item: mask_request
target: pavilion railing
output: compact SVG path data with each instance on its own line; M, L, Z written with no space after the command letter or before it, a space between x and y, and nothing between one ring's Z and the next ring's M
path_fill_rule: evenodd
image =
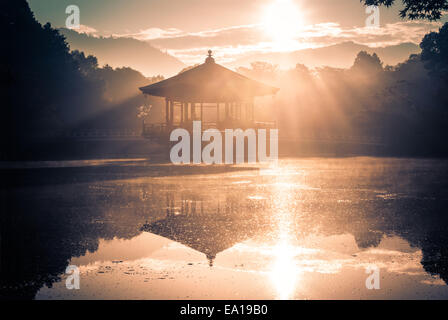
M244 130L249 128L258 129L273 129L277 128L277 124L274 120L269 122L261 122L239 123L226 123L222 122L218 123L214 122L202 122L201 127L202 131L209 129L216 128L221 131L228 129L236 129L240 128ZM152 137L163 136L170 133L173 130L177 128L183 128L188 130L192 130L192 122L188 122L184 123L177 123L169 125L165 123L143 123L142 134L145 137Z
M328 134L320 132L303 132L289 136L288 135L284 135L280 132L279 139L285 142L295 143L299 141L304 142L335 142L346 143L363 144L384 145L388 143L383 137L379 136L372 137L374 136L348 135ZM184 128L188 130L192 130L188 123L183 124L177 123L171 125L167 125L164 123L144 123L143 136L146 138L165 138L173 130L177 128ZM256 129L273 129L277 128L277 124L275 121L267 122L261 122L257 121L252 123L251 128ZM213 128L217 128L222 132L225 128L232 129L232 126L224 127L217 126L217 122L202 122L202 131ZM244 130L250 127L244 126L237 126L236 123L233 129L240 128Z

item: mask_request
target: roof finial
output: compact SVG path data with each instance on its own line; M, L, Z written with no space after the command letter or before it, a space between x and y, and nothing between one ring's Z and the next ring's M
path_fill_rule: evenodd
M213 57L212 56L212 50L208 50L208 55L205 61L206 63L210 63L210 62L214 63L215 61Z
M209 262L209 266L212 267L213 267L214 260L216 257L216 255L210 254L206 254L207 258Z

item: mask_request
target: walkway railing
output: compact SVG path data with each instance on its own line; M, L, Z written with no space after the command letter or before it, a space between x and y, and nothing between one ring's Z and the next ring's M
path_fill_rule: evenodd
M141 137L141 132L137 130L131 129L82 129L76 130L66 132L61 135L66 138L81 139L99 139L122 138L132 138Z
M240 128L244 130L249 128L258 129L273 129L277 127L275 121L270 122L255 122L247 123L243 122L239 123L230 123L222 122L218 123L214 122L202 122L201 127L202 131L209 129L215 128L223 132L226 129L236 129ZM167 135L173 130L179 128L183 128L192 131L192 122L187 123L179 123L168 125L165 123L146 123L143 125L142 134L145 137L150 138Z

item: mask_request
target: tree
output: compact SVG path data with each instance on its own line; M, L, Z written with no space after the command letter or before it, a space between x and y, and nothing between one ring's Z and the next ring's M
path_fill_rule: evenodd
M91 55L86 56L84 53L77 50L75 50L71 52L73 58L78 64L79 71L85 76L90 75L98 69L98 61L96 57Z
M383 71L383 64L380 59L377 55L378 54L374 53L371 55L365 51L360 51L357 56L352 67L352 70L362 72L371 75L376 74L379 72Z
M88 126L96 127L107 122L119 126L135 123L126 120L127 110L132 109L142 104L143 97L137 88L149 82L141 73L129 68L114 69L110 66L98 67L98 61L96 57L77 51L70 52L70 48L64 37L48 23L43 26L36 20L26 0L0 1L0 34L6 44L5 50L0 50L0 96L2 103L2 117L0 117L0 158L10 159L34 156L42 143L46 144L65 131ZM114 113L109 111L115 107L120 110ZM133 114L129 117L135 118Z
M404 9L400 10L400 17L407 18L411 20L422 19L426 19L432 21L439 20L441 17L444 11L448 10L448 0L402 0L403 5ZM368 6L379 6L383 5L389 7L395 3L395 0L359 0L363 3Z
M0 137L4 154L18 154L22 148L26 149L30 145L30 141L41 136L51 135L63 125L65 119L72 118L62 116L63 112L74 110L77 99L77 93L85 89L87 85L77 68L77 64L71 55L64 37L48 23L43 26L36 21L26 0L1 2L0 27L0 33L6 44L6 48L0 52L0 66L2 82L6 82L5 91L2 87L2 101L6 101L4 108L4 113L0 120Z
M420 45L422 50L421 57L422 61L425 63L425 67L429 70L430 74L439 76L444 79L448 81L448 23L445 23L443 27L439 29L439 32L431 32L425 35Z

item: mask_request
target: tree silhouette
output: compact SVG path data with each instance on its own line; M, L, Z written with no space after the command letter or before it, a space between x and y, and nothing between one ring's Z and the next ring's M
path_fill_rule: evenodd
M91 55L87 56L85 56L84 52L81 52L77 50L75 50L71 52L73 59L77 62L79 70L83 75L90 75L99 67L97 58L96 57Z
M430 32L429 34L425 35L420 45L421 49L422 49L421 58L425 63L425 66L432 74L440 77L446 81L448 80L448 23L445 23L443 27L439 29L439 32Z
M367 74L375 74L379 72L383 71L383 64L380 59L377 55L378 54L374 53L371 55L365 51L360 51L355 59L353 66L352 65L352 70L363 72Z
M404 4L404 9L400 10L400 17L404 18L408 18L411 20L422 19L426 19L432 21L439 20L441 17L444 11L448 10L448 0L402 0L403 6ZM383 5L389 7L395 3L395 0L359 0L368 6L379 6Z
M84 91L88 85L77 70L77 65L70 53L64 38L48 23L42 27L35 19L26 1L2 1L1 9L0 30L3 39L6 39L7 49L0 52L2 82L6 82L6 90L2 92L2 100L7 101L5 109L5 115L1 120L1 126L2 154L16 154L27 147L31 141L40 136L44 136L58 130L64 123L62 111L72 108L74 103L79 101L75 93Z
M79 51L71 51L64 37L48 23L43 26L38 23L25 0L16 1L2 1L0 7L0 33L7 44L5 50L0 50L0 64L1 100L5 106L0 121L0 141L1 159L32 158L36 150L43 144L47 144L68 131L88 125L94 128L107 122L119 127L140 126L135 114L133 123L125 114L142 104L143 97L137 89L150 81L137 71L129 68L114 69L109 66L99 67L97 58ZM116 106L120 106L121 114L108 115L106 111ZM104 117L109 117L106 122ZM97 116L101 114L103 118Z

